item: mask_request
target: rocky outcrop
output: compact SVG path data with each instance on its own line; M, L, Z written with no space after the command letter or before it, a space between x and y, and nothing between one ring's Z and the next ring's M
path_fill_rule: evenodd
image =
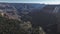
M0 4L0 11L1 15L7 18L12 19L14 19L21 20L17 17L21 17L17 15L17 9L15 7L8 4Z

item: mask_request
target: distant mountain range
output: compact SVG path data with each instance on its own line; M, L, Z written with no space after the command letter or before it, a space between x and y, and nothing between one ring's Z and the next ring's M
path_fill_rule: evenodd
M18 11L19 15L21 12L21 11L26 10L24 9L28 10L27 12L31 11L30 10L37 9L41 9L46 6L44 4L40 4L28 3L8 3L11 5L15 6Z
M13 10L17 10L12 12L15 13L17 15L21 16L21 17L25 18L25 17L22 16L27 16L26 17L27 20L28 18L32 17L32 15L37 13L38 12L51 13L54 11L55 7L56 7L60 6L60 5L47 5L43 4L31 3L0 3L0 6L3 6L4 8L0 7L0 9L4 9L8 10L6 9L10 10L10 9ZM5 7L4 6L5 4L7 6ZM7 10L6 13L9 13ZM12 13L11 11L9 12ZM4 5L1 5L2 4ZM9 7L8 8L8 6L9 6Z
M24 20L28 20L26 19L30 20L28 19L32 20L29 18L31 18L30 14L32 10L36 9L40 9L39 10L45 6L44 4L35 4L31 3L33 4L29 3L0 3L0 13L1 11L4 15L5 14L10 18L14 19L18 19L22 17L23 21ZM20 15L21 17L19 17Z

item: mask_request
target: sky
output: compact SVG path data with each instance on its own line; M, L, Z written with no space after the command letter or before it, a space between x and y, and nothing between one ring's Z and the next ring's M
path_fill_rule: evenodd
M0 0L0 2L4 2L13 3L36 3L47 4L60 4L60 0Z

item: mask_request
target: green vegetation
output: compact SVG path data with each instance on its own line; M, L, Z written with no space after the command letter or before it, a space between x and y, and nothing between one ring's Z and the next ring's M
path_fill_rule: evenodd
M33 34L31 33L35 34L39 34L39 29L37 28L33 28L31 22L27 21L28 22L23 22L23 23L20 21L12 19L10 19L3 17L0 15L0 34Z
M30 30L29 26L30 26L30 23L27 23L25 24L25 23L23 23L21 21L15 20L14 19L10 19L0 16L0 34L28 34L29 32L28 32L28 28ZM24 29L25 27L26 29ZM26 26L23 26L26 25ZM22 24L22 26L21 25ZM28 24L29 24L29 25Z
M17 34L19 31L19 26L18 28L19 24L20 23L22 23L20 21L16 20L10 19L3 17L0 16L0 34Z

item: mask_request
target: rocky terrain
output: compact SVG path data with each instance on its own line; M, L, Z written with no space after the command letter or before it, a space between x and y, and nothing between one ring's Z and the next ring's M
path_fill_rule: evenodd
M12 22L14 21L15 24L18 24L19 27L21 27L19 31L20 33L22 33L22 34L28 34L29 33L29 34L32 34L35 33L35 34L39 34L40 31L39 31L39 28L41 25L42 29L43 29L44 33L46 32L47 34L55 34L60 31L60 24L59 23L60 23L60 5L45 5L45 4L34 4L34 3L0 3L0 15L5 18L4 19L2 18L3 20L2 21L4 21L4 19L8 19L8 20L11 20L12 19ZM17 31L13 32L14 34L16 32L18 33L18 30ZM7 22L12 23L11 22L6 20ZM30 30L33 29L31 33ZM15 20L17 20L17 22L15 22ZM11 30L11 31L14 31L14 30ZM38 30L39 32L36 32ZM14 26L13 24L12 26ZM6 26L6 28L8 27ZM10 26L11 24L9 25ZM3 23L5 23L3 22ZM3 32L4 30L2 32ZM29 30L27 31L27 30ZM32 33L32 32L34 32ZM6 24L5 24L6 25ZM1 25L0 26L1 26ZM3 26L4 27L4 26ZM18 27L17 27L18 28ZM14 29L14 28L13 28ZM7 32L7 31L6 31ZM10 31L9 31L10 32ZM12 33L12 32L11 32ZM24 33L23 33L24 32ZM36 33L35 32L36 32Z

